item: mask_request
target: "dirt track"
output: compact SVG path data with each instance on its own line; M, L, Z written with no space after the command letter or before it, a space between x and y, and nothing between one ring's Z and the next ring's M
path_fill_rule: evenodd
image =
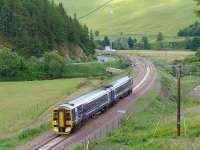
M57 150L61 150L69 148L73 145L86 139L94 137L101 131L101 129L105 128L111 124L116 121L118 121L123 117L123 113L122 113L118 110L123 110L123 111L127 110L129 106L133 104L137 98L145 94L149 89L155 85L156 81L156 73L154 65L150 62L140 57L138 57L128 58L133 62L137 64L135 68L137 75L135 78L134 87L133 91L134 91L133 95L122 100L120 102L105 113L99 116L94 119L92 119L88 122L80 129L74 133L67 137L60 137L60 142L51 131L49 131L43 135L34 140L29 142L25 145L22 146L17 149L20 150L34 150L38 149L45 150L50 149ZM54 139L55 136L55 141L50 139ZM58 142L56 143L56 139ZM57 144L53 145L55 143Z

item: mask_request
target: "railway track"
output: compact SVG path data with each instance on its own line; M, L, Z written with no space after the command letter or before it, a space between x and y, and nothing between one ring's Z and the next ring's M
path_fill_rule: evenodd
M37 144L37 140L41 139L40 138L35 141L29 143L17 149L18 150L62 150L68 148L77 142L80 142L89 137L94 137L100 130L114 121L120 119L124 116L122 112L121 114L119 110L125 110L140 96L141 96L147 92L155 83L156 79L155 68L153 64L151 62L147 61L143 58L137 57L138 58L133 58L129 57L133 62L137 62L136 70L137 74L137 76L135 79L135 85L133 89L134 93L132 96L128 97L121 101L115 106L113 107L107 112L101 115L94 119L89 120L86 124L88 124L84 126L79 130L69 136L58 136L50 132L48 137L42 139L42 143L40 140L40 144Z
M57 136L53 138L52 138L48 141L44 143L36 148L33 149L38 150L51 150L57 146L57 145L61 143L65 140L66 140L67 137L61 136Z

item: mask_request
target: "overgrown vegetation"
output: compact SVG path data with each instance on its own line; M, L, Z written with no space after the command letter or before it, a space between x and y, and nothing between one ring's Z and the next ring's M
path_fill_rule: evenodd
M1 35L11 43L11 47L14 48L17 53L26 57L36 56L37 57L41 57L45 52L49 52L54 50L58 50L61 55L71 57L75 48L73 45L78 46L82 48L86 56L93 56L95 52L94 50L93 33L94 32L90 31L86 25L81 25L75 15L73 18L67 15L61 3L57 5L53 2L55 1L43 0L0 0L0 31Z

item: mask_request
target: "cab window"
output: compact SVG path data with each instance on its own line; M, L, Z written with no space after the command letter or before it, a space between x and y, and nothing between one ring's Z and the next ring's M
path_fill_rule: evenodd
M58 120L58 111L54 111L53 119L56 120Z
M71 117L69 112L67 112L65 116L66 121L67 120L71 120Z

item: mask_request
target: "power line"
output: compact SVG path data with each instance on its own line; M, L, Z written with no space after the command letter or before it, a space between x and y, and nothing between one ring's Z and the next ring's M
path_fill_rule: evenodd
M96 12L104 7L113 1L115 0L108 0L108 1L96 8L92 10L86 14L78 18L79 20L89 16L90 15Z

